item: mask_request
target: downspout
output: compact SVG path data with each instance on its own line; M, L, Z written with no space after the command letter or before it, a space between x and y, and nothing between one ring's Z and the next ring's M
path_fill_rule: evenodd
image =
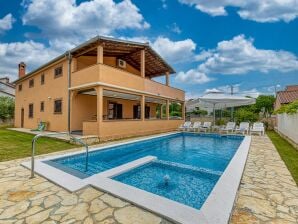
M68 78L67 76L68 80L68 108L67 112L68 120L68 132L70 135L71 129L70 125L71 121L71 116L70 118L71 114L70 108L71 98L70 100L71 96L70 90L71 86L71 68L72 56L70 51L69 50L66 54L66 56L68 60Z

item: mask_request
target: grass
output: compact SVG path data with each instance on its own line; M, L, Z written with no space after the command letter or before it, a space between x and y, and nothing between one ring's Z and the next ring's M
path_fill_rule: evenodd
M275 146L280 155L282 159L285 163L287 167L294 179L297 185L298 185L298 150L295 149L290 143L275 132L273 131L268 131L267 134Z
M31 156L31 142L34 135L15 131L6 129L5 127L0 127L0 162L5 161ZM59 140L41 137L36 144L36 153L37 155L60 151L73 148L78 147L78 146Z

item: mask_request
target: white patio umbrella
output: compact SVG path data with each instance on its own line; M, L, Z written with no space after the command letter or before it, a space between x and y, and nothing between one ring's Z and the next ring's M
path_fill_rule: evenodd
M255 104L256 100L254 98L250 98L241 96L225 94L225 93L212 92L198 98L197 100L193 100L189 105L187 109L188 111L192 110L196 107L205 108L209 108L213 109L213 120L215 124L215 110L217 109L221 109L229 107L235 107L248 105Z

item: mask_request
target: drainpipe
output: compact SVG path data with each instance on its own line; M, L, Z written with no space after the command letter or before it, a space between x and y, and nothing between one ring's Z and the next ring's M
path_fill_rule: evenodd
M71 131L70 128L70 120L71 122L70 116L71 114L70 109L70 105L71 101L70 96L71 94L70 93L71 89L70 91L71 83L71 68L72 56L69 50L66 54L68 61L68 112L67 110L68 118L68 131L69 135Z

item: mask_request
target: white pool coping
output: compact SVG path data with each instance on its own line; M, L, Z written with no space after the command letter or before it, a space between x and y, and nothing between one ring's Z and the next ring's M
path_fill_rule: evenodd
M80 189L89 185L112 194L166 218L167 219L176 223L191 224L198 223L215 224L223 224L228 223L233 207L234 202L241 179L250 146L251 136L245 136L238 149L206 200L199 210L171 200L120 182L113 180L109 178L120 174L154 160L157 157L151 156L147 156L131 162L89 177L84 179L81 179L43 162L45 161L82 153L84 150L78 152L70 153L64 155L52 156L42 159L36 160L35 167L35 172L62 187L72 192ZM137 142L177 134L175 133L170 133L142 139L91 149L90 151L94 151ZM21 164L30 169L31 166L30 161Z

